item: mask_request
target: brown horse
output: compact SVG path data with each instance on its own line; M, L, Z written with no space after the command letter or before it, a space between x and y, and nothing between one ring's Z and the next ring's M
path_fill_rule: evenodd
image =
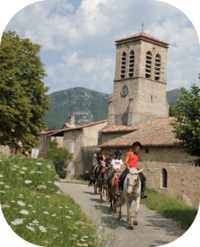
M114 213L116 213L116 210L115 203L118 198L115 194L115 193L118 189L118 185L116 185L115 180L118 179L119 175L120 177L121 172L119 171L115 173L112 179L111 183L108 187L108 192L110 196L110 208L114 210Z

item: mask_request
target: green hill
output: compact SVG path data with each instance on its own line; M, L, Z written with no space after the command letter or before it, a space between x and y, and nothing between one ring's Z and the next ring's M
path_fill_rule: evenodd
M52 128L58 129L62 127L65 122L68 122L69 115L74 114L75 116L75 123L80 125L105 119L107 119L108 109L108 101L112 98L112 94L106 94L91 90L79 87L73 88L56 92L51 94L51 103L49 106L53 111L48 111L44 117L44 120L48 127L48 129L54 129ZM167 92L167 100L169 104L174 105L176 104L176 100L181 93L180 89L175 89Z

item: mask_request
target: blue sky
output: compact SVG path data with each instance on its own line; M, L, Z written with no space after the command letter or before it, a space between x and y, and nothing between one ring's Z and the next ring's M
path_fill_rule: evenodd
M169 43L167 71L167 90L183 87L190 89L191 83L199 83L198 76L200 65L200 48L197 34L190 20L178 9L166 3L148 0L82 0L48 0L46 1L34 3L24 8L15 15L7 25L6 30L14 30L23 38L28 37L35 43L42 45L41 54L42 61L45 65L46 72L49 76L43 80L50 88L49 93L75 87L83 87L105 93L112 93L115 65L115 40L124 37L140 32L142 21L145 23L144 30L146 33Z

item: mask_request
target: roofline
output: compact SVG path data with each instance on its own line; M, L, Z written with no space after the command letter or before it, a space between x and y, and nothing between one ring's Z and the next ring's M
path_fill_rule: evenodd
M143 147L156 147L160 146L164 147L169 146L178 146L181 144L142 144ZM99 145L100 148L108 148L113 147L111 148L120 147L131 147L133 146L129 144L127 145Z
M85 128L92 127L90 126L95 126L95 125L107 122L107 118L106 120L103 120L99 121L89 124L78 127L73 127L66 129L62 129L61 131L54 133L53 133L48 136L54 136L52 135L57 134L63 132L70 131L79 130L83 130Z

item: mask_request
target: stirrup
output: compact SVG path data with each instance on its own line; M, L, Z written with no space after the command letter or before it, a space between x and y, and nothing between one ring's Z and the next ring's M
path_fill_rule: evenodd
M143 199L147 198L147 195L144 194L144 191L141 195L141 199Z

